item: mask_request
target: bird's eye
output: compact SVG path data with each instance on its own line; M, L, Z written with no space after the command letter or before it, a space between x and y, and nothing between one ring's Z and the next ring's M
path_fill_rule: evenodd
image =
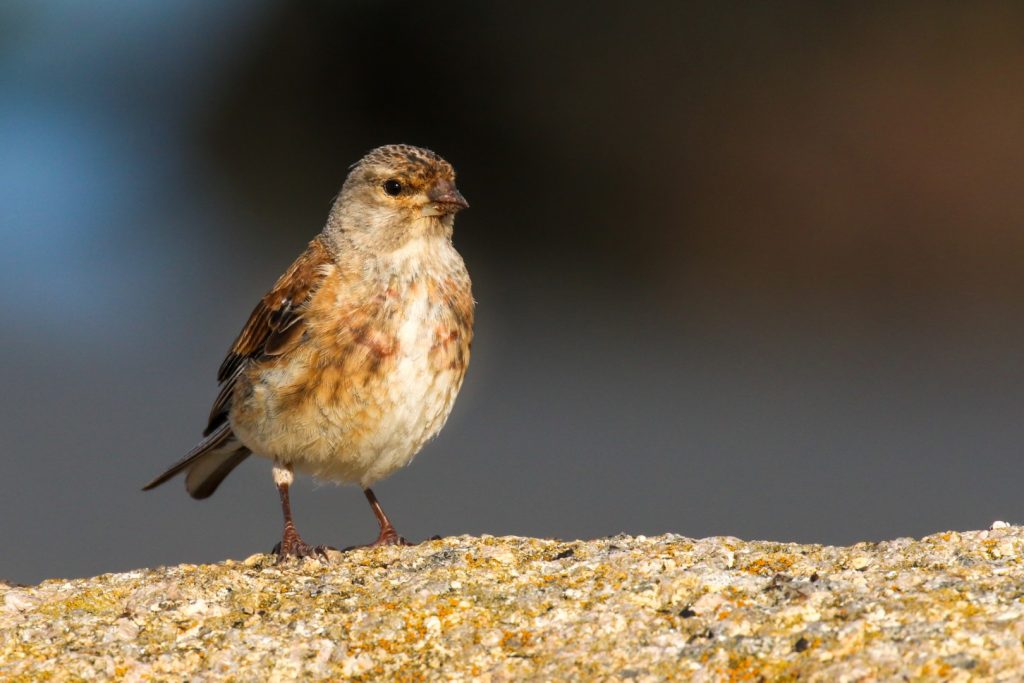
M402 184L397 180L393 179L389 179L383 182L383 188L386 194L393 197L398 196L402 190Z

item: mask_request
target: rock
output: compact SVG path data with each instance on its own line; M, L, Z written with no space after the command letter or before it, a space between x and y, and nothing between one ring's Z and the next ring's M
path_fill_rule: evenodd
M7 611L23 611L28 610L36 606L39 602L38 598L25 591L17 590L7 590L4 595L4 609Z
M309 561L278 564L267 554L210 566L183 565L73 580L51 580L34 587L0 585L0 680L111 678L129 680L335 680L343 678L512 681L526 679L658 681L676 677L700 681L757 680L1013 680L1024 667L1024 608L1019 587L1024 584L1024 528L995 524L991 529L842 547L740 541L730 537L695 540L677 536L610 538L569 543L525 538L459 537L427 542L419 546L364 549L332 555L327 563Z

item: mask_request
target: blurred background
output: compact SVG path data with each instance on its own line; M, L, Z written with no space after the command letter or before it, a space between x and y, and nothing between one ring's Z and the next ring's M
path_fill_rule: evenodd
M27 0L0 4L0 453L0 511L5 519L0 577L23 582L156 565L238 558L273 547L282 525L268 462L253 457L206 502L188 499L180 479L145 495L140 487L197 441L216 390L215 369L254 304L321 226L349 165L375 145L402 141L431 147L453 162L472 208L458 217L455 240L473 275L479 321L473 362L449 425L410 467L374 488L401 533L412 539L464 533L517 534L567 538L668 532L838 544L1024 520L1024 419L1024 8L1019 4L757 4L720 2L436 3L237 0L174 2ZM374 539L377 525L358 490L301 481L292 495L299 529L310 542L344 546Z

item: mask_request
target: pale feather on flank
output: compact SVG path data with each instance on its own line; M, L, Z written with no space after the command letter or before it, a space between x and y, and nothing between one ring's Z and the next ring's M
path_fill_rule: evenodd
M290 486L294 480L294 475L292 469L288 467L283 467L278 464L275 464L272 471L273 480L276 486Z

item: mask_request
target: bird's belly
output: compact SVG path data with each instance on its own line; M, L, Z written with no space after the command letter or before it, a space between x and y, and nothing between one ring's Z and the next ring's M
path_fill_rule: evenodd
M427 441L438 433L450 414L459 387L457 379L450 370L436 372L425 359L400 359L394 370L386 376L379 399L376 403L376 419L366 426L360 438L352 442L350 454L331 463L321 472L312 473L332 480L334 462L351 459L359 473L358 479L365 486L386 477L409 463ZM346 480L353 478L342 472L337 472Z
M325 480L368 486L408 464L424 444L443 427L459 390L465 368L447 361L434 310L424 301L415 300L388 336L387 354L359 356L341 354L340 359L364 358L358 365L347 362L323 366L323 355L310 354L261 371L248 388L238 408L232 407L232 426L249 449Z

